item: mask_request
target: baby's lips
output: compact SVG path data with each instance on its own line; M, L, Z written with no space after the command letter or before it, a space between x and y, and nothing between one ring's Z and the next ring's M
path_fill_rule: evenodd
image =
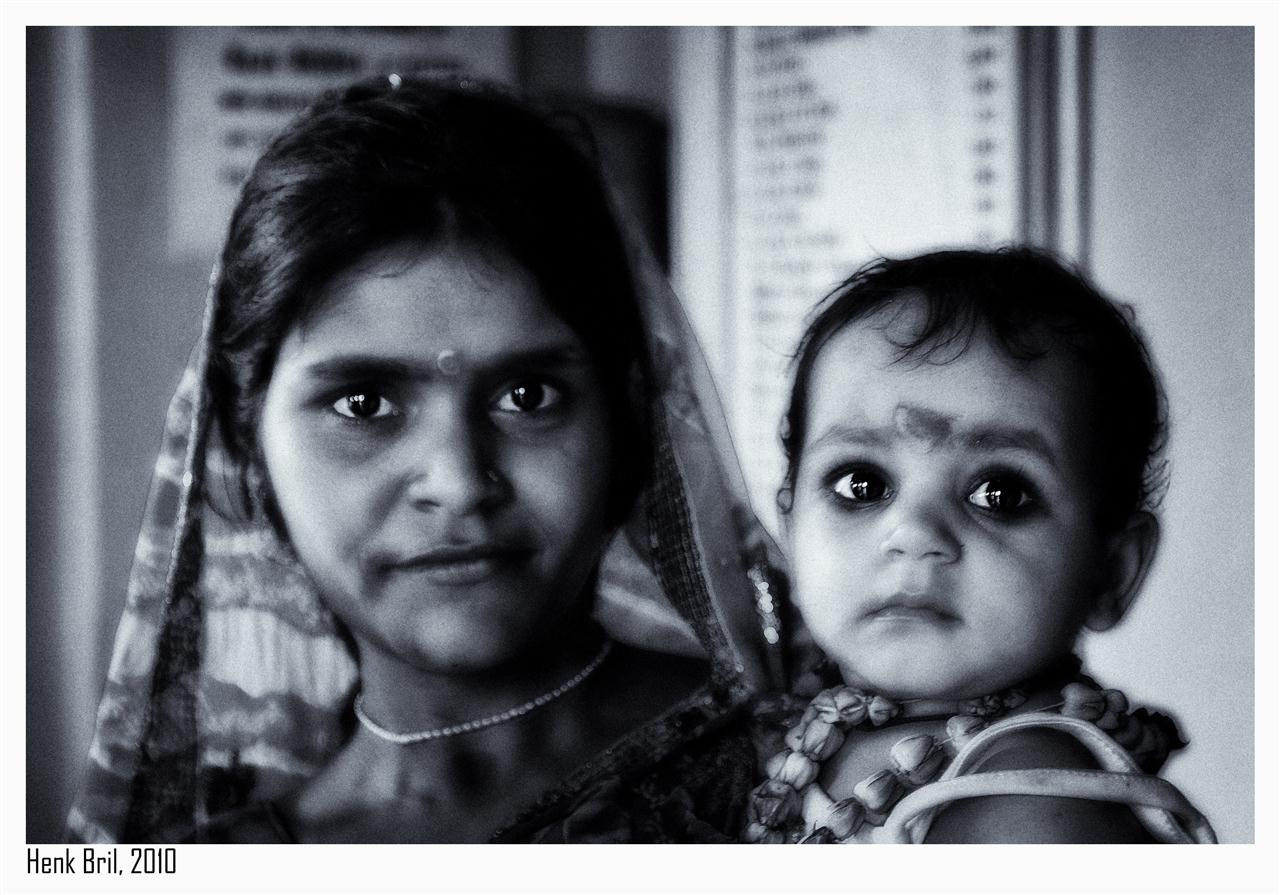
M952 621L959 620L949 589L931 581L919 583L904 581L900 587L879 591L884 594L866 605L862 618L871 619L885 614L894 615L896 610L916 613L922 618L931 614L941 621Z

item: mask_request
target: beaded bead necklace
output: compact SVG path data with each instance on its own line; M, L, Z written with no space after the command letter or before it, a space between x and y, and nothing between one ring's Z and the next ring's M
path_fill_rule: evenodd
M784 738L786 748L772 757L766 765L767 779L751 793L745 841L772 843L798 842L819 844L852 841L864 824L879 825L904 794L933 781L953 758L976 734L1027 700L1024 690L1016 688L968 700L911 699L898 701L843 684L818 692ZM1043 709L1096 724L1131 754L1142 769L1151 773L1160 767L1170 751L1183 745L1170 718L1141 709L1129 712L1127 699L1120 690L1103 690L1087 679L1067 684L1061 691L1062 701ZM816 781L823 763L838 752L850 733L878 728L894 721L945 719L946 736L942 740L923 732L900 738L889 750L890 765L858 782L849 798L834 801Z

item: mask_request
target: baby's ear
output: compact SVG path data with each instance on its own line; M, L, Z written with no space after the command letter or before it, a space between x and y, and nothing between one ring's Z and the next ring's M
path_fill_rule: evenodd
M1105 631L1117 624L1125 615L1142 586L1154 560L1160 537L1160 526L1157 518L1149 512L1140 511L1133 513L1122 529L1107 539L1105 558L1106 569L1091 609L1085 619L1085 626L1094 631Z

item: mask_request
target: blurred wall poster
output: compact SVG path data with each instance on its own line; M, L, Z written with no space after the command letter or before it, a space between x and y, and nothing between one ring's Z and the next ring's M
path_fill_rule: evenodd
M754 503L767 518L784 471L777 429L789 386L788 363L807 314L817 301L861 264L878 255L903 255L946 246L1001 243L1015 238L1019 222L1017 46L1014 28L746 28L733 30L731 71L733 103L731 123L733 238L730 365L729 416Z
M169 178L169 249L172 255L211 257L220 247L240 185L258 156L276 132L321 91L365 77L395 72L478 77L512 84L515 73L513 29L494 27L202 27L173 29L171 64L172 91Z

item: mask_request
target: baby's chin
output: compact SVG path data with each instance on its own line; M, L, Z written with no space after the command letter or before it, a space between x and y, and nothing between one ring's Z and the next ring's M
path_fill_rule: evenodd
M874 664L837 662L845 684L893 699L949 699L960 700L991 694L1012 685L962 674L959 669L921 667L916 663L887 666Z

